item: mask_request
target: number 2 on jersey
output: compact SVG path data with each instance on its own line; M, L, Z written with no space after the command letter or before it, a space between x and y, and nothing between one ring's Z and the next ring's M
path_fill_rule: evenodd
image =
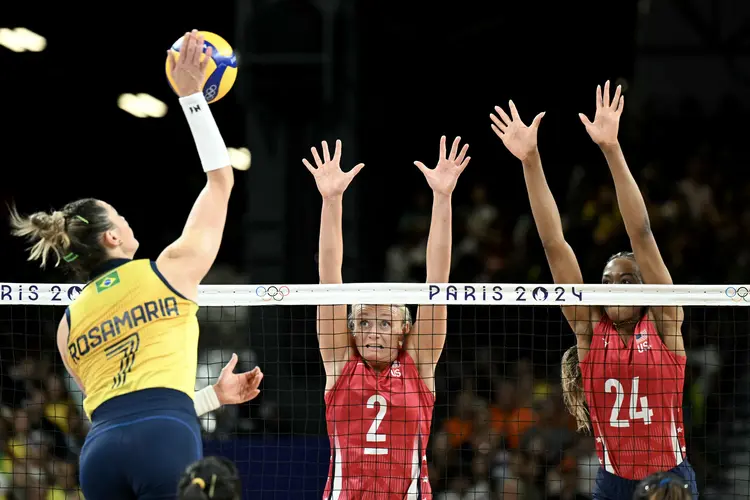
M369 443L384 443L386 440L386 434L378 434L378 430L387 412L387 400L382 396L377 394L370 397L367 401L366 405L368 409L373 409L377 406L378 410L377 414L370 427L366 435L366 441ZM365 455L384 455L388 454L388 448L367 447L363 449Z
M614 389L616 392L616 399L611 412L610 419L610 426L618 428L625 428L630 426L630 420L642 419L645 425L650 425L653 412L648 406L648 400L646 396L638 398L639 381L639 377L634 377L632 381L632 388L630 396L629 413L629 420L625 419L619 419L619 413L625 397L625 392L621 383L616 379L608 379L605 384L605 391L609 393ZM637 410L639 402L641 406L641 410Z

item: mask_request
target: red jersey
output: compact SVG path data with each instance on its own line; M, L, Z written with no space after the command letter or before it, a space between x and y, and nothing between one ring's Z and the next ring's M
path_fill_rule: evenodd
M381 373L374 372L357 353L348 361L334 386L325 396L327 425L331 449L331 462L328 480L323 496L324 500L395 500L432 498L428 476L426 455L435 397L423 381L411 356L403 350L389 369Z
M588 355L580 363L585 394L591 418L599 461L606 471L626 479L640 480L653 473L672 469L682 463L686 452L682 414L683 390L686 358L672 353L663 343L653 323L646 314L638 323L628 344L624 344L611 321L606 316L595 326Z

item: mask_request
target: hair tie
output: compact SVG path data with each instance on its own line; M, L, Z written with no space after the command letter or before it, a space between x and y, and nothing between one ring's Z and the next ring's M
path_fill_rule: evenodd
M199 486L202 489L200 490L204 490L206 485L205 481L201 478L200 477L196 477L192 479L191 484L195 484Z
M213 498L215 491L217 475L212 473L210 487L208 495L209 498Z
M79 255L75 253L71 252L64 256L63 259L65 262L70 263L74 261L79 258Z

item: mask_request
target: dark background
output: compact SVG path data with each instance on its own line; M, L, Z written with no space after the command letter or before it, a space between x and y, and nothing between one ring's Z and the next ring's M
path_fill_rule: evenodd
M235 47L241 67L232 93L211 107L228 146L250 148L254 163L248 172L238 172L222 248L209 283L315 283L320 200L314 182L300 161L321 140L343 139L343 167L367 164L345 196L345 281L422 281L424 267L412 262L396 273L393 266L425 239L420 202L430 191L413 162L435 163L440 135L460 136L471 145L472 162L454 192L456 256L452 282L549 282L551 278L529 212L521 168L490 130L488 114L512 98L526 122L546 110L539 137L545 172L566 221L566 235L576 251L587 281L597 283L606 257L629 246L615 205L606 162L581 125L576 113L593 114L595 86L608 79L624 85L627 102L620 131L624 151L648 203L656 236L676 283L740 283L746 281L750 256L746 132L750 71L747 33L750 5L739 1L657 0L594 2L334 2L240 1L71 5L30 2L2 6L2 26L24 26L48 38L43 53L0 51L3 132L1 197L27 212L57 208L80 197L104 198L126 216L141 243L138 257L153 258L178 235L205 178L186 123L164 76L165 51L184 31L194 28L219 33ZM263 395L239 413L253 425L225 424L222 444L209 434L206 446L233 457L252 479L250 489L269 498L319 493L321 473L293 465L317 461L324 472L329 453L312 442L288 448L316 455L288 457L266 442L249 447L238 435L314 437L323 433L321 369L314 334L314 309L203 311L202 352L244 349L266 372ZM736 430L750 423L748 366L747 317L745 310L691 308L684 330L693 362L686 385L686 409L694 410L688 449L707 498L749 498L750 437ZM439 434L443 417L455 416L458 394L469 393L492 402L494 389L508 379L520 387L527 359L535 379L557 384L560 354L575 340L555 309L467 308L451 310L455 334L447 343L434 428ZM61 311L5 306L1 312L4 376L25 357L55 360L50 328ZM0 282L65 281L56 269L43 273L25 260L24 243L0 230ZM164 119L138 119L116 108L118 95L146 91L169 105ZM460 466L436 466L431 474L435 489L467 490L456 477L478 485L465 458ZM481 208L476 195L481 187L496 214L482 235L471 234L469 219ZM468 240L472 251L457 251Z

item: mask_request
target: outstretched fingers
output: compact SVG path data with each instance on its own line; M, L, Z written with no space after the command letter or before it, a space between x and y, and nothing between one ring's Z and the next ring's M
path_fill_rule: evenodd
M308 160L303 158L302 161L305 167L314 175L316 171L316 169L313 165L312 166Z
M462 171L467 167L471 159L471 157L466 157L458 166L459 170Z
M323 166L323 162L320 157L315 147L312 147L311 150L315 164L317 168L321 168Z
M622 88L620 84L616 88L614 95L610 104L610 107L614 110L616 110L619 104L620 99L622 92Z
M465 158L469 148L469 144L467 142L462 148L460 152L455 160L455 164L459 166L461 166L464 161Z
M511 114L512 119L516 122L516 120L522 123L520 116L515 105L511 99L509 102L509 107Z
M449 161L454 162L455 162L458 152L458 148L460 144L461 139L459 135L454 139L448 159Z
M341 140L336 140L334 155L333 158L334 162L339 162L341 157L342 144Z
M536 129L539 127L540 123L546 112L541 112L534 118L532 122L531 127Z
M415 166L424 174L427 175L427 174L430 170L428 167L421 162L419 161L414 161Z
M605 83L603 94L602 104L605 108L610 106L610 82L608 79Z
M499 117L502 124L503 125L508 126L510 125L512 121L511 119L502 107L496 105L495 109ZM505 130L504 128L501 130Z
M365 167L364 163L361 163L356 165L356 166L352 168L349 173L350 179L352 179Z

